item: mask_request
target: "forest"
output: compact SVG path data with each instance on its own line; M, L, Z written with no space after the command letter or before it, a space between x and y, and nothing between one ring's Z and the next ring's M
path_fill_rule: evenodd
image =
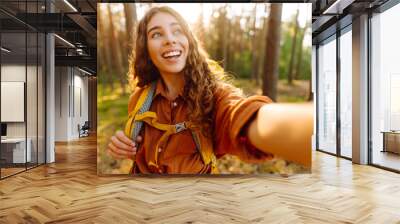
M248 95L259 94L265 95L277 102L300 102L312 100L311 87L311 18L304 19L302 15L311 6L307 4L293 4L289 7L284 4L251 3L243 4L215 4L197 3L181 4L166 4L177 10L186 19L185 15L190 15L187 20L192 30L210 58L218 62L231 77L233 83ZM105 156L103 150L109 138L117 129L122 129L127 117L127 102L132 89L127 76L129 59L135 40L136 25L145 12L150 8L159 4L153 3L100 3L98 7L98 50L98 111L99 121L98 134L99 156L99 173L118 173L118 168L124 165ZM299 166L278 159L261 165L246 164L228 156L220 159L218 167L221 173L291 173L303 170Z

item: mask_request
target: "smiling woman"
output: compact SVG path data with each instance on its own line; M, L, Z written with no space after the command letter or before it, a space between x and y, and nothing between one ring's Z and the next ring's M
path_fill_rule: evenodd
M182 16L169 7L152 7L139 22L135 43L130 61L129 72L134 89L129 101L128 110L129 118L124 131L118 131L111 137L107 149L109 155L116 159L124 160L127 168L126 173L135 174L157 173L164 174L202 174L217 173L216 160L227 154L234 155L246 162L259 163L270 159L277 155L309 167L311 158L312 104L296 106L273 104L267 96L258 96L244 97L240 90L227 82L224 70L215 62L208 58Z

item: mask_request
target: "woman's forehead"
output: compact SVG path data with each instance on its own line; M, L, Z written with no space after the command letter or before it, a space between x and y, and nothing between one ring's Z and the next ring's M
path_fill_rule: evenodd
M162 12L158 12L154 15L153 15L149 22L147 26L147 32L155 27L171 26L176 25L180 25L178 21L175 17L168 13Z

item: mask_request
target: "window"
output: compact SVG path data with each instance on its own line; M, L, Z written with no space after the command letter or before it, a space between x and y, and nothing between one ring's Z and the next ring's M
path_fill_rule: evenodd
M345 157L352 158L352 37L351 26L347 26L342 32L340 39L340 145L340 154Z
M335 34L325 42L319 45L318 52L318 89L318 106L317 110L319 115L318 124L318 149L324 151L332 153L336 153L336 38Z
M371 19L371 27L372 31L371 42L371 98L371 118L372 156L371 154L373 164L397 170L400 170L400 156L396 153L396 149L400 149L400 134L394 131L400 131L400 68L399 59L400 45L398 41L400 38L400 33L396 28L400 19L400 3L387 10L379 14L375 14Z

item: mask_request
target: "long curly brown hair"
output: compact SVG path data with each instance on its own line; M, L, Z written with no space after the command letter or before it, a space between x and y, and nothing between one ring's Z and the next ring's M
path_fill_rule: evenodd
M161 78L159 71L150 58L147 47L147 26L152 17L156 14L161 12L169 14L176 18L188 40L189 44L188 56L183 71L185 83L184 92L184 98L187 103L189 120L198 126L206 136L212 135L213 125L214 97L214 91L220 85L227 85L227 75L216 62L209 60L205 52L199 44L196 38L181 15L169 7L164 6L162 7L154 7L150 9L138 23L136 40L130 58L130 62L128 75L131 81L132 87L143 87L160 78Z

